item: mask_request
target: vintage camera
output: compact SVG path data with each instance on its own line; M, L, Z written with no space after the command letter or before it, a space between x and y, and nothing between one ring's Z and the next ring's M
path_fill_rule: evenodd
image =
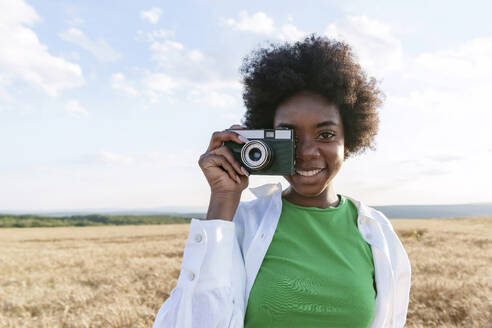
M230 141L225 142L224 145L230 149L235 158L250 174L257 175L293 175L295 162L295 145L294 130L284 128L282 129L267 129L263 130L257 129L229 129L232 131L247 138L249 141L244 144L240 144Z

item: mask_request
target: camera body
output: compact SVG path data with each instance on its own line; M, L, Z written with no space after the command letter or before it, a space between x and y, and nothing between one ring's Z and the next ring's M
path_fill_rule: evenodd
M232 131L247 138L249 141L244 144L240 144L230 141L224 142L224 145L230 149L235 159L252 175L293 175L295 162L295 138L293 129L281 128L283 129L229 129Z

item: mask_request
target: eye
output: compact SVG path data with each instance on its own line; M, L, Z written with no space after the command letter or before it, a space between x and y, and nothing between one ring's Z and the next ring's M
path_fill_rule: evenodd
M320 139L324 139L324 140L333 138L334 136L335 138L335 133L331 131L322 131L324 132L320 132L319 135Z

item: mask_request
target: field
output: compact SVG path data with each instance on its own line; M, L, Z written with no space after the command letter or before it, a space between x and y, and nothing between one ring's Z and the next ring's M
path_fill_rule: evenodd
M172 225L136 226L119 226L0 229L0 327L150 327L158 309L176 283L188 228L187 224ZM411 299L406 327L492 327L492 218L479 219L457 219L439 220L433 219L391 220L409 254L413 269Z

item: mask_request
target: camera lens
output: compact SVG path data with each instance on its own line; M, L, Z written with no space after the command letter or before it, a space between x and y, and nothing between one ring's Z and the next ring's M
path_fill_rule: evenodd
M258 161L261 157L261 153L260 149L256 148L254 148L249 151L249 158L253 161Z
M242 147L241 152L241 159L244 165L251 170L255 171L259 171L268 168L271 162L272 158L272 152L268 144L260 140L251 140Z

